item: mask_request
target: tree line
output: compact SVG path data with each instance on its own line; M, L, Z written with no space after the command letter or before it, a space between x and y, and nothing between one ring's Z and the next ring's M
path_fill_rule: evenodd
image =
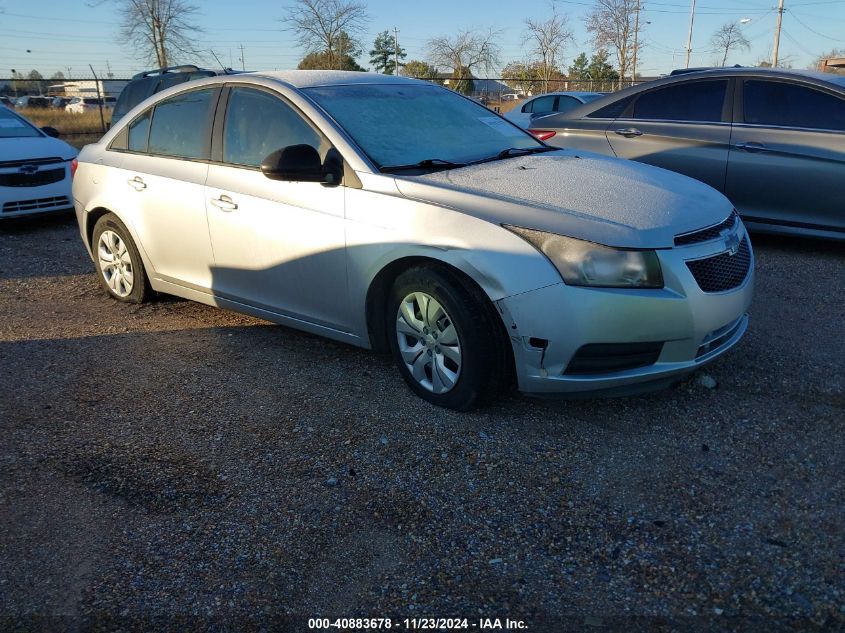
M565 65L565 53L576 45L567 17L552 0L545 18L524 19L522 41L527 58L502 64L500 45L501 30L468 30L432 37L427 41L425 59L406 60L407 53L390 29L378 33L369 52L369 65L372 70L387 74L397 73L423 79L448 81L449 87L462 92L471 92L473 78L483 75L491 76L496 68L510 88L528 93L555 88L567 80L596 82L607 86L637 79L637 56L643 45L642 30L646 22L638 18L646 3L642 0L592 0L593 5L584 18L584 25L590 36L591 53L582 52ZM367 6L362 0L292 0L279 28L288 31L304 54L298 65L300 69L366 70L358 62L364 51L363 33L370 22ZM194 22L201 9L189 0L99 0L117 5L122 18L121 35L126 44L142 56L144 62L163 67L215 55L214 50L201 50L196 43L201 32ZM751 48L739 24L727 23L714 34L710 41L717 54L714 65L726 65L732 52Z

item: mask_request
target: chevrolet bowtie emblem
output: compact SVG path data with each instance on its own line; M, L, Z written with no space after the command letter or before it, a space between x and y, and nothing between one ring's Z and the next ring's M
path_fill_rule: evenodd
M38 169L36 165L28 164L20 166L19 171L20 173L30 175L34 174Z
M738 252L740 245L740 238L736 233L732 233L724 232L723 234L725 238L725 246L730 256L734 256Z

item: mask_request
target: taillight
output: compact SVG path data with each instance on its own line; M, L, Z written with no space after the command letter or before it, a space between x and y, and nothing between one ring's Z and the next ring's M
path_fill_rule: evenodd
M77 158L73 158L70 163L70 175L72 180L74 177L78 167L78 162Z
M555 131L547 130L530 129L527 131L543 142L555 136L556 132Z

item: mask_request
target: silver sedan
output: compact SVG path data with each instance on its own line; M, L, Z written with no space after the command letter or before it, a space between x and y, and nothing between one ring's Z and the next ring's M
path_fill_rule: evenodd
M361 73L295 71L214 77L172 87L137 106L98 142L82 149L73 189L80 230L105 290L117 300L141 303L158 291L249 314L359 346L392 352L400 372L413 391L434 404L466 411L514 381L527 393L617 393L661 387L711 361L737 343L745 332L753 282L753 256L746 230L727 200L712 188L669 172L593 154L553 149L482 106L442 87L403 78Z
M621 91L564 113L532 120L536 136L555 146L594 151L670 169L706 183L728 196L751 229L845 240L845 77L808 71L771 70L757 68L727 68L684 73Z

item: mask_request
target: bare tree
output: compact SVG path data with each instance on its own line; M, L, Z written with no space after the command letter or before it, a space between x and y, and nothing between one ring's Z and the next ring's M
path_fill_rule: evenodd
M548 90L549 81L556 75L561 74L557 64L562 64L564 51L566 47L574 42L573 35L568 26L568 17L557 12L556 4L551 2L552 14L546 21L531 19L524 20L526 28L523 39L523 44L531 46L531 52L539 63L539 78L543 83L543 89Z
M345 57L351 55L350 46L360 53L361 45L360 37L369 18L366 9L366 5L352 0L295 0L285 21L296 35L299 45L308 53L324 53L329 60L336 60L339 68Z
M723 51L721 66L725 66L729 52L735 49L750 50L750 43L741 30L740 24L736 22L723 24L716 33L712 36L711 41L713 48L719 51Z
M148 61L155 62L160 68L173 64L180 56L196 56L198 52L194 45L195 38L201 30L190 22L199 9L185 0L113 0L119 7L122 14L121 33L123 40Z
M586 30L592 34L594 46L598 49L608 48L614 51L618 66L621 86L628 73L635 47L637 23L637 13L643 9L642 3L638 0L595 0L596 6L585 18Z
M499 63L500 50L495 40L500 36L500 32L492 30L484 34L471 31L463 31L454 36L444 36L432 38L428 43L430 62L435 66L448 68L452 69L456 79L468 78L472 76L473 70L480 68L487 72Z

